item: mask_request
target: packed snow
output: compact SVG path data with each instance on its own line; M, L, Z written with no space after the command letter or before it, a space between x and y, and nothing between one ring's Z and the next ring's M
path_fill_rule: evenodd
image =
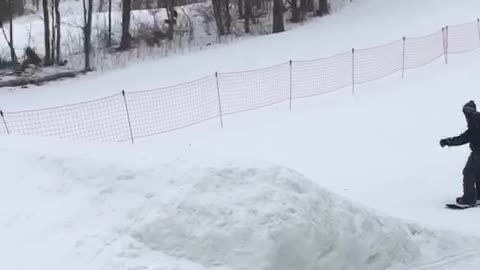
M475 270L480 263L480 209L454 211L445 209L443 205L461 194L462 170L468 154L468 147L441 149L438 143L441 138L460 134L467 127L460 107L471 98L478 102L480 54L478 50L467 54L450 56L448 66L442 58L420 69L407 71L403 80L399 73L381 80L356 86L354 94L348 89L310 99L294 100L292 110L285 104L225 117L223 130L216 120L176 132L138 140L134 145L120 144L72 143L48 138L0 137L0 188L0 247L2 268L29 269L223 269L434 269ZM266 66L289 59L311 59L347 50L351 47L378 45L408 34L419 35L437 31L440 25L472 21L480 5L477 1L464 0L456 4L444 0L407 1L366 0L353 3L338 13L283 34L252 39L206 51L156 62L152 61L106 74L93 73L77 79L24 89L1 90L0 107L5 110L30 109L81 101L127 90L158 87L196 78L219 69L232 71ZM326 33L337 33L327 42L322 38Z
M35 147L31 143L55 145L55 141L35 141L11 138L1 141L2 185L0 196L3 207L0 216L0 234L3 257L2 267L10 269L270 269L403 269L414 262L421 266L444 256L479 255L480 240L450 232L437 231L385 216L360 204L353 203L320 187L299 173L281 166L256 161L240 162L217 157L209 157L205 154L187 155L173 161L157 160L151 156L120 147L113 154L101 145L76 146L60 143L61 150L46 151L46 147ZM112 157L121 154L123 159Z

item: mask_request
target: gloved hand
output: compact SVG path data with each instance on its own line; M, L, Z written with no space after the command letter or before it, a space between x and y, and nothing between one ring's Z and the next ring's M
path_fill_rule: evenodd
M448 146L448 139L441 139L440 141L440 145L442 148L446 146Z

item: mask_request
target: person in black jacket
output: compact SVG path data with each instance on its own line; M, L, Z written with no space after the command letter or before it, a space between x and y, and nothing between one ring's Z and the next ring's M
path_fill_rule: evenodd
M472 205L476 204L477 199L480 199L480 112L477 112L475 101L470 101L463 106L463 112L466 118L467 126L467 130L458 136L447 138L440 140L441 147L450 146L460 146L468 143L472 152L471 153L468 159L465 167L463 171L463 196L456 199L456 203L464 205Z

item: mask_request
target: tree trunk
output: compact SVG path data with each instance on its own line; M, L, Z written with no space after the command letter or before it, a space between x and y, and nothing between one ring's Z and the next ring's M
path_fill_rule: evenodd
M112 0L109 0L108 7L108 47L111 47L112 43Z
M313 0L301 0L301 10L304 12L310 12L314 10L313 4Z
M306 5L307 0L300 0L300 8L303 12L306 8L306 7L307 3Z
M328 14L329 14L329 10L328 1L326 0L318 0L318 7L319 7L316 13L317 16L322 16Z
M102 12L104 10L105 0L99 0L98 12Z
M52 0L51 7L51 32L52 36L51 43L51 57L52 63L53 63L55 59L56 49L56 35L55 26L56 22L55 15L55 6L54 2L57 0Z
M3 29L3 25L1 25L4 21L8 20L9 16L8 2L5 0L0 0L0 25Z
M257 18L255 17L253 12L254 8L257 10L261 9L261 2L265 2L266 1L254 0L249 0L250 2L250 24L257 24L258 22ZM268 1L270 0L266 0Z
M310 12L314 12L314 0L307 0L307 11Z
M238 0L238 6L239 18L242 19L243 17L243 0Z
M291 5L292 13L291 22L296 23L300 21L300 13L299 13L297 0L291 0Z
M91 71L90 57L91 49L91 36L92 22L93 4L93 0L83 0L84 16L84 25L83 29L84 35L84 47L85 61L85 65L84 70L87 71ZM88 1L88 8L87 10L86 1Z
M174 0L168 0L166 4L167 4L166 8L167 12L168 24L167 36L169 40L173 40L174 36L174 28L176 21L177 17L175 9L175 5Z
M217 33L220 35L225 35L225 29L223 21L222 7L221 2L223 0L212 0L212 4L214 15L216 21L217 29Z
M225 15L226 19L225 20L226 31L229 35L231 32L231 28L232 18L230 12L230 0L222 0L225 1Z
M250 20L252 16L252 12L251 3L252 0L244 0L245 8L245 12L244 29L245 33L249 33L250 31Z
M130 21L131 15L130 17L131 9L131 0L122 0L123 5L122 10L122 34L120 48L121 50L125 50L130 48L130 32L129 34Z
M55 0L55 7L56 29L57 33L56 40L56 63L59 64L60 64L61 51L61 16L59 8L60 0Z
M286 8L285 7L283 3L283 0L272 0L274 1L273 10L273 33L277 33L285 31L284 27L284 23L283 16Z
M264 1L259 0L255 0L252 2L252 6L256 8L257 10L262 9L262 5L265 3L263 3Z
M25 4L23 0L12 0L13 2L13 13L19 15L23 15L25 11Z
M43 15L44 23L44 33L45 57L44 61L46 65L50 65L51 64L50 47L50 32L49 21L48 4L48 0L42 0Z
M9 20L10 26L9 24L10 35L10 39L9 43L11 56L11 61L15 64L17 60L14 46L13 29L13 1L15 0L9 0L9 11L10 15Z

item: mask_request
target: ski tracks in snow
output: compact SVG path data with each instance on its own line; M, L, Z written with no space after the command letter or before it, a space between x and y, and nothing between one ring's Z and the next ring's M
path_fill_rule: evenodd
M456 269L461 270L471 270L478 269L480 262L480 250L476 249L478 250L473 250L455 254L450 255L438 260L427 263L420 264L411 266L405 269L410 270L452 270Z

